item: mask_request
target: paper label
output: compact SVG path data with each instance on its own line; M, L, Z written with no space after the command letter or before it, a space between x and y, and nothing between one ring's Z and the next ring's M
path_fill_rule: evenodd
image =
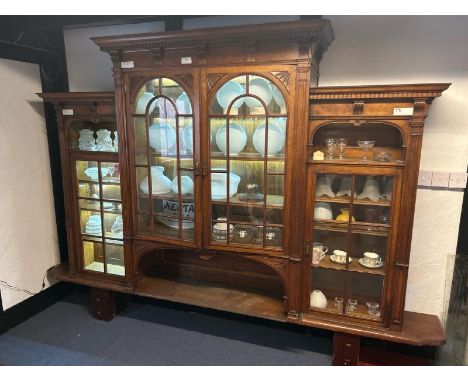
M73 109L63 109L62 112L63 115L66 116L72 116L73 114Z
M121 62L121 68L134 68L134 61L123 61L125 62Z
M411 107L407 108L394 108L393 111L393 115L398 116L408 116L413 114L413 108Z
M181 60L181 64L192 64L192 60L191 57L182 57Z

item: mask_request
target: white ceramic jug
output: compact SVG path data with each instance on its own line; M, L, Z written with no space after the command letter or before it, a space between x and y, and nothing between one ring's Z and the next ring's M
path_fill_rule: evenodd
M310 307L321 309L325 309L327 306L327 300L325 296L321 291L316 289L311 292L310 299Z

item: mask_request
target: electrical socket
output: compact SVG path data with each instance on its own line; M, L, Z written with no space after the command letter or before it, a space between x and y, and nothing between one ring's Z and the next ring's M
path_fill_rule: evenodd
M430 187L431 186L432 178L432 172L430 171L419 170L418 181L418 185L421 186L426 186Z
M431 186L434 187L443 187L447 188L449 184L449 173L443 172L433 172L432 175L432 179Z
M467 182L467 174L465 173L450 173L449 183L448 187L451 188L462 189L466 188Z

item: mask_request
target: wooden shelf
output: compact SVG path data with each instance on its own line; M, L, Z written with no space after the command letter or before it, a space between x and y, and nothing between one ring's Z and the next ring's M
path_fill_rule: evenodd
M243 206L248 207L263 208L265 202L261 201L244 201L239 199L239 193L229 199L231 206ZM267 195L266 202L266 208L274 209L278 209L282 210L284 207L284 197L280 195ZM226 199L217 199L211 201L212 204L217 205L226 205Z
M359 199L353 198L353 204L358 205L382 206L386 206L391 207L391 201L384 199L380 199L376 202L369 199ZM351 198L347 196L340 196L332 198L327 196L322 196L315 198L315 202L323 202L334 203L351 204Z
M375 223L355 222L351 224L351 234L359 234L379 236L388 236L390 229L389 225ZM348 222L341 222L334 220L315 220L314 223L314 230L320 230L337 232L341 232L345 233L348 232Z
M264 161L266 158L257 153L242 153L237 155L230 155L229 160L240 161ZM227 160L227 156L221 152L217 152L211 151L211 160ZM285 161L285 155L284 154L280 155L269 155L266 157L267 161Z
M311 267L318 268L322 268L338 270L342 271L347 270L353 272L363 273L380 275L385 276L385 265L380 268L371 269L373 268L367 268L359 264L358 258L352 258L352 261L348 264L348 268L343 264L339 264L334 262L330 260L330 256L326 255L317 265L311 263Z
M365 161L359 158L349 158L326 160L314 160L310 157L307 161L307 163L314 164L320 164L343 165L353 165L366 166L399 167L404 167L406 163L402 162L392 161L384 162L380 161L370 160Z
M80 183L97 184L101 183L103 185L107 185L120 186L120 180L119 178L115 178L113 179L118 179L118 181L104 180L101 182L97 181L99 180L82 179L78 179L78 180Z
M214 309L243 314L280 321L285 321L286 313L282 301L270 296L265 295L251 290L243 290L224 287L216 284L206 283L190 280L177 281L155 277L144 276L137 283L135 289L135 294L143 296L183 303Z

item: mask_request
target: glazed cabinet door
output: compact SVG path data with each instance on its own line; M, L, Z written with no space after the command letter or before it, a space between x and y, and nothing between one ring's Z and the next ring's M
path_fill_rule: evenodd
M308 177L306 237L305 276L307 283L306 311L312 314L329 314L337 316L344 316L349 319L357 319L380 325L384 319L384 313L391 299L391 292L389 282L393 264L398 212L401 170L392 168L374 169L310 165Z
M204 199L206 204L205 241L208 247L219 249L235 249L239 251L267 253L281 253L285 251L285 242L286 210L288 194L287 188L288 174L286 159L288 155L287 141L290 124L288 110L289 95L282 83L270 73L253 72L246 70L245 74L226 73L207 91L205 124L208 132L204 137L208 170L205 184L207 191ZM212 79L220 76L208 73L206 82L211 85Z
M193 93L175 76L155 76L144 80L133 91L133 96L129 101L131 113L128 120L131 149L131 164L134 212L134 219L137 237L153 239L164 242L184 243L188 245L196 245L199 241L197 231L197 215L200 187L198 179L199 169L197 129L194 122L196 113Z

